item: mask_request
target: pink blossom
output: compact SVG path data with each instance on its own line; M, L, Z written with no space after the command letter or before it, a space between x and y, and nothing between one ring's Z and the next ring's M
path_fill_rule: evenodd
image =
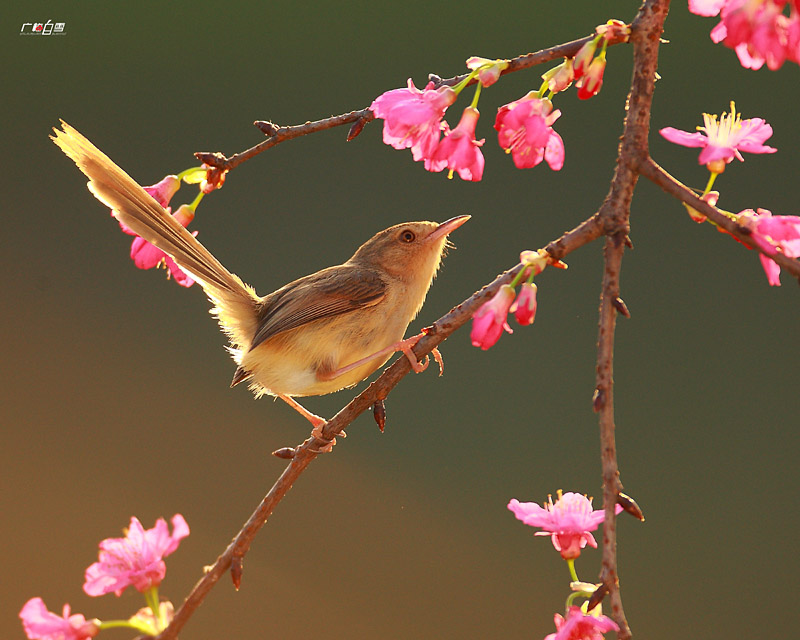
M800 19L797 2L788 3L784 0L724 0L723 2L706 0L692 0L689 5L692 12L702 15L713 15L720 14L721 20L711 31L711 39L715 42L720 42L735 50L742 66L758 70L765 62L771 70L778 70L787 59L800 63L797 35L800 30ZM790 6L790 16L784 15L786 5Z
M750 209L739 213L740 221L751 230L751 237L759 248L771 255L781 253L790 258L800 258L800 216L773 216L769 210L759 209L755 212ZM775 286L780 286L780 266L773 260L766 255L760 254L760 259L770 285Z
M451 131L445 130L445 137L439 142L438 146L431 157L425 161L425 168L436 173L446 168L450 169L448 177L452 178L453 172L457 172L462 180L481 181L485 162L480 148L484 143L483 139L479 141L475 139L475 131L479 115L478 110L472 107L467 107L464 111L458 126Z
M534 535L550 535L553 545L561 554L564 559L573 559L578 557L582 548L588 544L597 549L597 543L591 532L597 529L604 519L603 509L593 510L591 500L583 495L571 492L563 493L559 491L557 501L553 503L551 495L544 507L532 502L521 503L513 498L507 506L523 524L543 528ZM620 513L622 508L617 504L615 512Z
M64 604L62 616L48 611L42 599L38 597L31 599L24 605L19 614L25 633L30 640L84 640L96 636L100 630L96 621L86 621L82 614L70 614L70 605Z
M741 161L745 160L739 151L751 153L773 153L778 150L763 144L773 133L772 127L760 118L742 120L735 110L735 104L731 102L731 114L725 113L718 120L716 115L703 114L704 126L698 128L698 132L692 133L669 127L660 130L661 135L670 142L689 147L703 147L699 157L699 164L703 164L716 173L724 172L724 165L731 162L734 157Z
M592 61L581 78L577 81L576 85L578 89L578 98L583 100L591 98L599 92L603 83L603 77L606 64L606 60L603 53Z
M567 619L556 613L554 619L557 632L546 636L544 640L603 640L603 634L611 630L619 631L618 625L611 619L603 615L596 616L583 613L578 606L570 606Z
M132 516L125 538L107 538L99 543L99 561L88 567L85 573L84 591L92 597L114 592L118 597L127 586L133 586L141 593L154 586L158 586L165 576L166 568L163 558L176 550L181 540L189 534L189 528L182 515L177 514L172 518L173 532L169 534L168 526L163 518L159 518L152 529L144 530L138 519Z
M162 264L168 269L168 274L175 278L176 283L184 287L190 287L195 283L194 279L177 265L171 257L138 235L132 242L130 255L139 269L151 269ZM172 215L182 226L187 227L194 217L194 210L188 205L183 205ZM196 230L192 235L197 236ZM129 230L129 234L136 235Z
M560 110L552 111L552 104L549 100L537 98L537 92L529 92L526 96L499 108L494 127L498 132L498 142L507 153L511 152L516 168L530 168L536 166L544 159L552 170L559 170L563 167L565 151L562 137L551 128L561 114Z
M536 297L537 291L537 287L535 283L525 283L521 285L520 292L510 309L510 313L514 314L517 322L521 325L531 325L534 321L537 308L537 301Z
M392 90L384 93L374 100L370 108L377 118L384 118L383 141L396 149L411 148L414 159L418 161L430 158L438 145L442 127L442 119L446 110L457 99L457 93L447 85L434 90L432 81L422 90L417 89L410 78L407 88Z
M514 333L507 322L507 316L515 295L515 289L509 285L503 285L492 299L482 305L473 317L473 326L471 332L472 345L487 350L497 342L502 334L503 330Z

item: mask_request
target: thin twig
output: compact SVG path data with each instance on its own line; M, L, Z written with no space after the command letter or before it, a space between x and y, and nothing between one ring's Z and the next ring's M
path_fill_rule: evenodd
M195 152L195 156L204 163L228 172L253 157L280 143L305 135L348 124L359 122L361 128L376 117L368 107L316 121L308 121L302 125L279 126L272 123L259 121L255 123L261 130L270 134L267 139L252 147L228 158L219 152ZM592 39L594 35L514 58L509 61L509 66L500 73L507 74L525 69L563 57L573 57L584 44ZM448 85L453 86L468 76L468 73L446 79L431 76L436 86ZM609 45L619 44L625 41L625 37L617 36L609 40Z
M650 157L638 158L636 167L639 173L646 177L659 186L666 192L695 209L717 225L725 230L746 246L759 252L775 261L781 268L791 274L800 281L800 261L788 257L782 253L771 254L765 251L753 241L747 228L743 227L711 205L698 197L694 192L676 179L662 168Z

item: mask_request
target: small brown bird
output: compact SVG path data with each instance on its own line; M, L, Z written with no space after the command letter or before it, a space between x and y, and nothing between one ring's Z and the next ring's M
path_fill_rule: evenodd
M228 270L135 181L74 128L63 122L51 138L89 179L88 189L113 211L118 220L171 257L202 286L214 306L212 311L230 341L229 350L238 366L231 387L246 380L257 397L267 393L281 398L311 421L318 436L325 420L304 409L291 397L327 394L359 383L386 362L394 351L404 351L417 372L424 368L411 350L422 335L402 340L408 326L420 310L445 251L448 234L466 222L470 216L460 216L439 224L432 222L410 222L389 227L370 238L346 262L300 278L263 297Z

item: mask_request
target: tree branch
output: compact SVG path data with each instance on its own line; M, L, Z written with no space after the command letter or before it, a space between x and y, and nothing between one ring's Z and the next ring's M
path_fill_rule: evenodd
M376 118L369 107L362 109L299 125L279 126L267 121L257 121L253 124L270 137L260 143L244 151L235 154L229 158L218 152L197 152L193 155L204 163L227 172L253 157L282 142L313 133L348 124L353 124L348 140L354 138L366 124ZM500 73L504 75L532 67L562 57L573 57L583 44L593 39L593 35L532 53L523 55L510 59L508 67ZM436 86L448 85L452 86L466 78L468 73L446 79L442 79L432 74L431 79ZM625 37L616 36L609 40L609 46L626 42ZM475 80L469 83L474 84Z
M317 456L321 447L347 427L362 413L379 401L385 399L389 393L411 369L408 359L401 356L372 383L334 416L323 428L323 439L310 438L294 449L292 460L231 543L199 580L176 613L169 627L157 636L157 640L173 640L211 590L227 570L231 569L236 588L241 576L242 561L257 533L266 523L275 508L303 472ZM426 335L414 346L414 353L421 359L458 329L469 321L482 304L492 297L502 285L511 282L524 265L518 264L456 306L425 330ZM554 258L561 258L601 236L602 232L598 216L594 215L556 240L548 244L546 248Z
M593 400L594 408L599 414L604 509L605 513L602 569L600 578L611 604L612 616L619 626L618 639L627 640L632 636L625 616L620 593L618 576L615 509L622 487L616 453L613 384L614 339L617 312L628 312L620 297L620 268L629 230L630 207L638 176L638 158L647 157L650 116L657 67L660 38L669 7L669 0L646 0L631 26L631 40L634 51L634 68L616 169L609 192L599 211L602 226L607 237L604 250L604 271L599 315L596 387Z
M667 172L654 161L650 156L638 158L636 166L639 173L652 181L669 194L700 212L710 220L733 236L742 243L775 261L782 269L791 274L800 282L800 261L788 257L782 253L770 254L754 243L750 236L750 230L740 225L713 206L701 199L690 189Z

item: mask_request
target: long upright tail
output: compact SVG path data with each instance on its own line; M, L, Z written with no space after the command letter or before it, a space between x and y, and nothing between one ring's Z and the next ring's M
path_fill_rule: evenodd
M102 202L112 209L115 217L140 236L172 257L181 268L190 273L203 288L215 306L213 312L236 349L247 348L255 332L257 319L256 306L258 299L252 287L244 284L239 277L231 273L172 216L134 180L74 128L62 121L62 130L54 129L55 133L51 138L89 179L88 189Z

